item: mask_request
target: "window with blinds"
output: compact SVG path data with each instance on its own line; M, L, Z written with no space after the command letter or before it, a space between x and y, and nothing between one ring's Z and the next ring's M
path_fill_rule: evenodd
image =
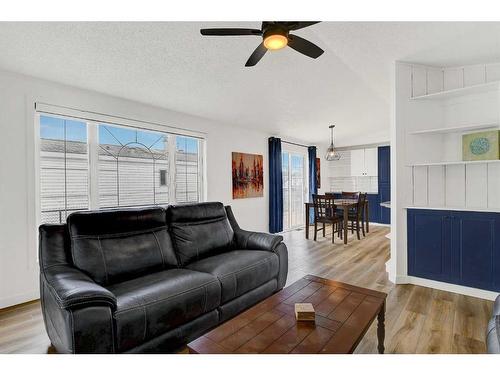
M196 138L112 124L72 119L57 116L41 114L39 118L40 166L40 223L63 223L71 212L80 210L161 205L195 202L202 201L202 170L201 149L203 140Z

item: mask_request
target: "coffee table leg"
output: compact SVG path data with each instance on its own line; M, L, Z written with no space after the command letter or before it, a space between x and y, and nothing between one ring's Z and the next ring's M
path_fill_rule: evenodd
M384 348L385 332L385 301L378 314L377 320L378 320L377 332L378 342L378 350L379 354L384 354L385 346Z

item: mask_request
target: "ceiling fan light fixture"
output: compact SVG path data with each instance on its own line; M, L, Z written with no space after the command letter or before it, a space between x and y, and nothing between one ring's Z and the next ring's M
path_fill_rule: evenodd
M288 31L280 27L273 26L264 31L263 38L263 43L267 50L278 50L283 48L288 45Z
M278 50L283 48L287 46L288 42L288 38L284 35L280 34L272 34L270 35L265 37L264 40L264 46L269 50Z
M295 34L290 34L290 32L300 30L318 23L320 21L263 21L260 29L238 28L220 28L200 29L200 33L205 36L260 36L262 40L252 53L246 62L244 67L252 67L256 65L269 50L281 50L287 46L301 54L311 58L316 59L324 53L322 49L313 43Z

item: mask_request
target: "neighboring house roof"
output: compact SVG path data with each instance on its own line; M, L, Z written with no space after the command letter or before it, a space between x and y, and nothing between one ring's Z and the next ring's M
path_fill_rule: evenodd
M152 150L150 151L142 147L134 147L128 146L122 149L122 146L112 145L101 145L99 152L100 155L110 155L123 157L138 158L144 159L145 158L149 159L153 156L157 161L159 159L166 160L167 156L165 153L158 150ZM41 139L41 151L52 152L64 152L65 142L61 140L45 139ZM76 154L87 154L87 143L75 141L66 141L66 152Z

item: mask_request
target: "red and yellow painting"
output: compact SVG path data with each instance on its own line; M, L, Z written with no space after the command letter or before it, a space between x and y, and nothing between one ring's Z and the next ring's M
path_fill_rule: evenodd
M261 155L232 152L232 175L233 199L249 198L254 197L263 197L263 156Z
M320 158L316 158L316 185L319 190L321 187L321 182L320 165Z

